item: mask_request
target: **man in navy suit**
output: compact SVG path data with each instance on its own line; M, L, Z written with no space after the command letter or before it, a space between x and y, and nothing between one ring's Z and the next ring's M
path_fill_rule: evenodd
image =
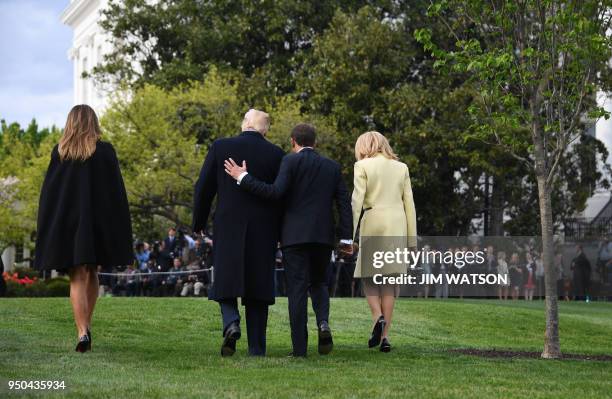
M235 352L236 342L241 335L237 298L240 297L245 308L249 354L256 356L265 356L268 306L274 303L275 295L274 289L275 255L279 234L281 212L277 201L266 200L241 189L231 177L224 173L223 161L230 157L248 163L253 171L264 181L270 183L275 179L284 153L280 148L264 139L270 125L268 113L251 109L245 114L241 134L235 137L216 140L210 148L195 187L193 225L193 230L198 233L205 230L214 197L217 201L213 224L213 284L208 298L219 302L223 321L223 341L221 351L222 356L230 356Z
M327 285L326 270L330 264L333 247L340 241L341 249L346 253L352 253L352 214L349 196L342 177L340 164L322 156L314 150L316 136L314 127L308 124L298 124L291 132L292 152L283 158L278 175L272 184L267 182L246 161L240 166L231 158L225 162L226 172L236 179L242 190L268 200L283 200L284 211L281 232L281 242L286 276L293 351L293 356L307 356L307 300L309 291L317 321L318 339L318 350L320 354L327 354L334 348L329 322L329 293ZM334 203L337 210L339 220L337 232L334 226Z

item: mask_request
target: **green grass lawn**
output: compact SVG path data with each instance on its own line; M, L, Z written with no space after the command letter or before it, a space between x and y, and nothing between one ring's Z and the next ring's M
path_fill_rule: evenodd
M334 333L335 348L331 355L322 357L317 354L313 314L310 320L311 339L309 357L305 359L287 358L291 349L286 300L281 298L271 309L268 331L268 357L252 359L246 355L246 333L239 342L237 354L230 358L220 358L221 329L217 304L200 298L103 298L98 302L93 327L94 351L85 355L73 352L76 340L68 298L0 299L0 397L7 397L6 380L64 380L68 389L60 395L71 397L167 398L250 397L275 398L318 398L457 397L600 398L612 396L612 362L571 360L556 361L533 359L488 359L452 353L449 348L494 348L540 351L543 343L544 317L542 302L506 302L475 300L398 300L392 334L393 352L386 354L366 348L371 324L365 299L332 299L330 323ZM612 303L561 303L560 308L562 350L567 353L612 354ZM18 393L14 397L26 397L28 393ZM43 396L55 395L46 391Z

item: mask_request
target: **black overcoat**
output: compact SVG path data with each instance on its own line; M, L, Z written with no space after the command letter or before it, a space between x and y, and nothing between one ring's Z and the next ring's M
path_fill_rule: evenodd
M100 265L106 268L133 263L131 222L126 192L115 151L110 143L98 141L94 154L86 161L60 161L57 145L52 151L50 164L42 187L39 204L35 262L35 268L42 270L54 269L64 271L79 265Z
M269 142L258 132L247 131L235 137L216 140L210 147L198 180L195 186L193 224L194 231L199 232L205 229L213 201L216 195L217 201L213 223L213 251L214 283L209 295L209 299L220 300L240 297L244 303L252 300L262 301L270 304L274 303L274 278L275 254L279 236L281 209L280 203L276 201L266 200L240 189L235 180L224 172L223 162L230 157L240 164L246 159L248 170L267 183L273 182L278 172L279 166L284 153L280 148Z

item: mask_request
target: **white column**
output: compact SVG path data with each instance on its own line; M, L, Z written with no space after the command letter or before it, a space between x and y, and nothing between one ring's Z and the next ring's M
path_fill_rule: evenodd
M73 105L80 104L80 82L79 75L80 65L79 48L72 47L69 51L69 58L72 62L73 66Z

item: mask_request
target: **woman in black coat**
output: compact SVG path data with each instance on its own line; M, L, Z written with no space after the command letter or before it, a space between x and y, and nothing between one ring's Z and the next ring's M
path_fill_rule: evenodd
M35 266L39 270L56 270L69 273L70 279L70 297L79 338L76 350L82 353L91 349L91 321L99 289L97 266L104 268L129 264L133 261L131 224L127 198L116 154L111 144L100 141L100 129L97 117L92 108L86 105L76 105L69 113L62 138L52 151L50 164L42 187L39 206Z

